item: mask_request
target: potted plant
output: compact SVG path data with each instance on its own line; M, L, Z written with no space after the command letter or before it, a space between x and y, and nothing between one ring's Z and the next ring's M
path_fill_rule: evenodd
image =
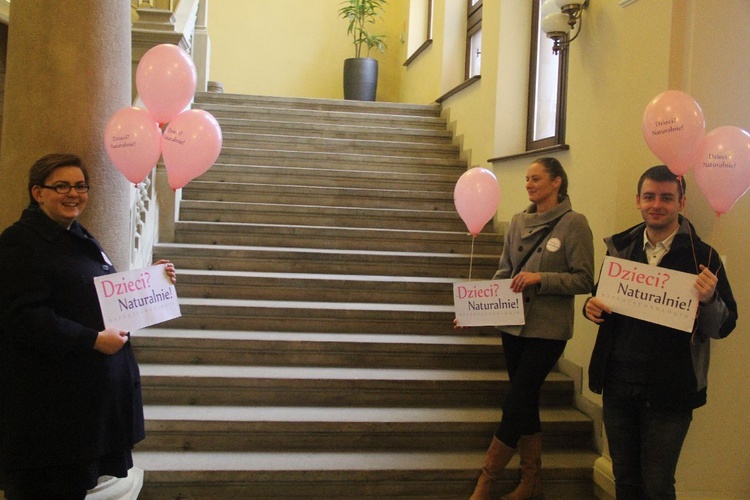
M386 47L384 35L369 33L368 29L377 19L382 17L387 0L345 0L338 12L339 16L349 22L347 34L352 37L355 50L355 57L346 59L344 63L344 99L375 101L377 87L378 61L369 57L371 49L375 48L383 53ZM362 57L363 47L367 47L366 56Z

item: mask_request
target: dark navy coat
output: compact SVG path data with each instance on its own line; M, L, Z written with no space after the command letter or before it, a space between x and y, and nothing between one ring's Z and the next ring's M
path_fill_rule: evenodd
M711 304L701 306L696 322L694 335L646 321L635 320L637 327L650 334L645 336L650 342L647 351L651 353L648 363L648 400L651 408L686 411L705 405L707 400L707 383L710 355L710 338L719 339L726 337L734 330L738 316L737 307L725 270L717 251L701 240L688 220L680 216L680 227L669 249L658 266L698 275L700 262L705 265L717 276L716 296ZM603 316L605 320L599 328L589 367L589 388L596 393L602 393L608 374L608 363L624 321L624 316L614 313ZM606 239L608 255L631 260L635 245L642 245L645 223L640 224Z
M95 239L76 221L67 231L37 208L27 208L20 219L0 235L0 414L0 468L37 467L96 462L102 455L130 449L145 436L139 372L129 341L116 355L105 355L93 349L97 334L104 328L93 277L114 273L115 269Z

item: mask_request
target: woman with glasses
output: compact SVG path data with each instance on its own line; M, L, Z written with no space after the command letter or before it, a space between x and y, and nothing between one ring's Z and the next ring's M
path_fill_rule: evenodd
M101 476L125 477L132 466L131 448L145 436L139 372L130 344L128 332L104 327L94 282L95 277L117 272L98 242L77 220L86 207L89 195L89 176L80 158L69 154L51 154L38 159L30 169L28 188L30 202L18 221L0 235L0 275L4 282L0 289L0 486L9 500L50 498L83 499ZM176 282L174 267L167 261L159 261L167 265L167 275Z

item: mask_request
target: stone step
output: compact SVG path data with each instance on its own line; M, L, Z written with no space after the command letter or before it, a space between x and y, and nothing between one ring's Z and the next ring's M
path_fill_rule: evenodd
M194 98L194 103L198 106L209 104L219 104L230 105L235 108L257 107L281 110L285 109L313 111L335 111L341 113L351 114L364 113L370 116L385 115L440 117L441 107L437 104L423 104L384 102L370 102L364 101L318 98L292 97L222 93L196 92Z
M212 202L240 202L261 204L288 205L293 208L303 203L307 206L315 205L351 209L359 208L390 209L405 214L425 212L448 220L460 220L456 210L452 192L415 191L404 189L336 187L299 185L288 179L286 184L253 182L218 182L202 179L191 182L183 191L181 208L190 200ZM377 212L378 217L383 212Z
M445 230L458 232L465 230L466 226L455 210L422 210L392 207L386 208L375 207L335 206L331 204L341 201L329 196L319 200L306 198L302 196L298 199L308 204L273 203L258 201L249 202L241 201L222 201L182 200L180 207L180 220L188 222L213 222L271 224L275 225L288 224L316 226L434 231ZM361 203L366 204L368 200L361 198ZM317 202L330 204L326 205L316 204ZM387 200L382 201L387 205Z
M400 190L437 192L439 196L452 198L456 183L463 171L457 170L438 174L425 172L413 173L401 170L399 165L394 165L393 171L370 171L360 168L345 169L321 167L284 167L264 162L251 165L234 163L217 163L197 180L190 182L183 190L183 194L189 191L195 191L193 187L202 186L201 181L222 183L228 191L233 183L280 185L294 184L298 186L344 188L357 188L365 190L375 190L380 189L388 191Z
M241 163L249 165L266 165L290 167L322 168L350 170L366 170L372 172L389 172L398 170L412 174L436 173L454 174L459 171L459 177L467 168L466 161L458 158L421 158L393 155L357 154L340 152L286 151L282 149L268 148L247 148L223 146L220 154L217 159L217 163Z
M145 470L145 481L141 496L147 498L203 499L208 498L251 498L255 500L286 498L324 499L341 498L370 500L392 498L407 500L437 499L441 500L466 499L471 495L484 460L484 452L369 452L331 453L306 451L301 453L187 452L134 452L134 463ZM545 498L595 500L591 478L594 461L599 457L592 452L576 451L547 452L543 454ZM520 473L515 459L498 478L497 496L515 488Z
M474 239L468 232L378 228L340 227L317 225L208 222L177 221L175 225L175 243L273 247L294 247L335 250L448 253L469 255L473 253L492 254L499 251L499 234L482 232Z
M410 131L446 131L446 121L438 116L412 115L385 113L352 113L336 110L312 110L286 109L264 106L239 106L223 104L215 104L199 103L195 108L204 110L212 114L220 124L226 119L282 121L287 122L329 126L333 125L355 127L363 127L365 131L370 131L374 128Z
M315 450L319 452L368 451L484 451L502 417L501 409L494 408L348 408L306 407L145 406L147 439L136 447L140 451L242 451L246 452ZM558 450L591 450L592 421L579 411L568 408L544 408L541 412L545 451Z
M491 326L453 330L452 283L491 277L497 269L503 238L488 226L473 239L454 210L453 189L468 165L460 156L438 106L197 93L195 106L211 112L221 122L226 140L217 164L183 190L174 241L155 244L154 259L169 258L178 268L178 290L182 317L131 334L141 369L148 437L134 451L135 464L146 471L141 498L249 498L466 499L472 492L491 437L501 417L500 405L509 388L499 332ZM574 381L556 370L545 381L541 396L546 498L595 499L591 477L594 463L592 421L573 408ZM500 475L500 490L509 492L518 481L517 459Z
M453 136L451 132L446 130L437 130L433 128L418 128L414 126L398 128L391 126L379 126L367 123L359 124L320 123L310 122L306 116L280 118L273 116L254 118L235 118L227 116L221 116L222 133L251 133L255 132L277 134L284 136L313 137L322 137L334 139L356 139L366 137L376 137L381 140L388 141L406 140L410 142L446 145L453 144Z
M205 365L144 364L140 365L143 398L146 405L252 406L376 407L425 408L476 408L497 406L507 393L510 385L506 371L350 368ZM573 381L561 373L551 372L543 384L540 400L541 406L560 407L572 404Z
M473 253L396 252L277 247L239 246L215 244L157 243L154 248L154 261L161 259L171 259L179 270L186 269L220 271L332 274L434 278L449 278L461 281L472 279L491 279L498 267L499 253L482 254L478 250ZM497 243L497 253L501 248L501 244ZM485 236L480 234L477 239Z
M421 142L408 142L405 137L394 140L386 140L380 137L376 139L349 138L333 138L293 135L286 135L245 131L239 132L232 132L222 131L223 142L221 147L240 148L256 148L270 150L297 151L313 152L322 151L337 153L375 155L382 154L390 156L425 158L455 158L459 152L458 147L452 144L440 144Z
M275 273L197 270L193 269L184 269L180 271L177 290L180 297L227 299L311 301L335 302L345 297L347 301L360 302L384 302L408 304L433 304L448 305L453 304L453 283L461 280L454 279L389 277L385 276L295 273Z
M504 368L504 359L499 334L479 336L473 329L457 330L454 335L385 335L354 333L324 333L276 331L193 330L161 328L149 328L131 333L134 349L139 362L149 364L277 366L298 367L310 366L329 367L361 367L470 370L499 370Z
M308 332L390 334L411 335L454 335L453 321L455 317L453 305L429 305L388 303L316 302L261 300L179 298L182 316L163 323L167 328L235 330ZM492 327L476 327L475 332L484 333L492 332Z

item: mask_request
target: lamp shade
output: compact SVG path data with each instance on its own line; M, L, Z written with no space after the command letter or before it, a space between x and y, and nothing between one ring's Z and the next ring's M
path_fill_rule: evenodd
M555 33L568 33L570 29L570 25L568 24L569 16L560 12L556 13L553 13L546 16L542 19L542 29L546 34Z
M576 0L555 0L556 6L557 4L558 9L560 9L564 6L569 5L573 5L578 6L576 10L580 9L582 5L584 2Z
M556 5L556 0L544 0L541 6L540 13L540 19L544 19L548 15L554 13L560 12L560 8Z

